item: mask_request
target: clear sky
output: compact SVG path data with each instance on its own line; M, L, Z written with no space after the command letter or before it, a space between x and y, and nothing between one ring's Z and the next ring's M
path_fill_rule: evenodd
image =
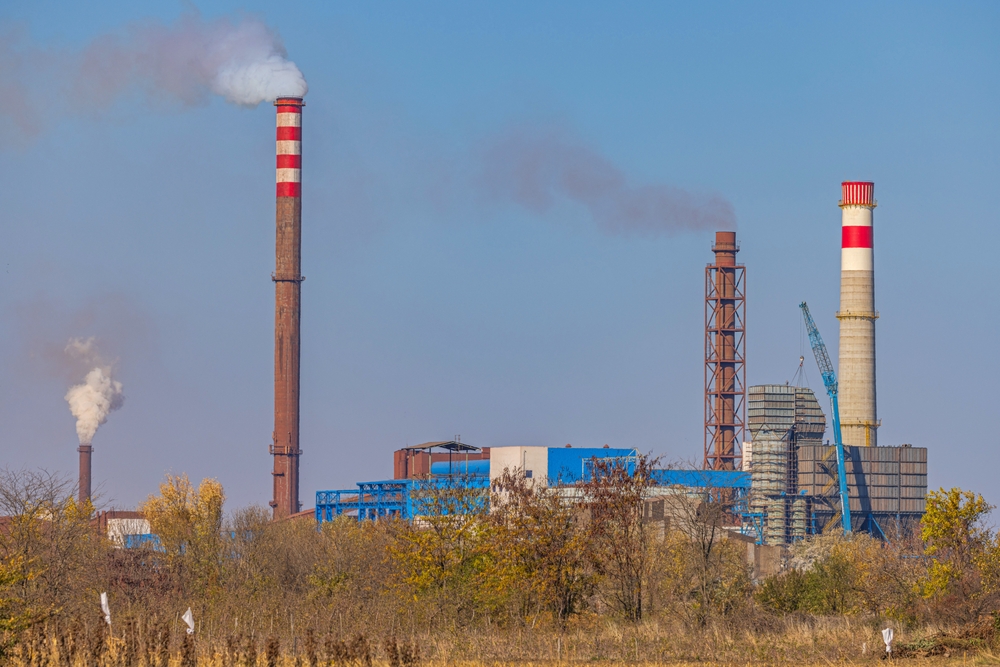
M556 191L546 207L482 194L481 159L498 138L522 131L562 137L618 171L632 188L670 186L732 203L748 277L748 379L751 384L790 381L803 354L812 389L823 392L796 306L805 299L836 358L841 180L875 181L880 443L929 447L930 486L973 488L1000 504L998 429L997 185L1000 180L1000 7L995 3L567 3L65 2L10 0L0 5L0 37L28 54L73 53L136 22L173 23L195 6L205 19L251 13L273 27L309 82L303 148L302 502L310 508L315 490L392 477L391 451L408 444L454 437L475 445L630 446L675 460L701 460L704 266L711 260L712 229L660 234L610 230L593 209ZM268 103L248 110L215 98L193 106L128 94L102 112L64 113L25 137L0 115L0 269L0 465L41 467L75 476L77 435L64 396L71 380L52 356L72 337L95 337L117 364L127 400L95 437L94 479L106 503L128 508L152 492L167 471L220 479L234 506L270 501L273 348L274 110ZM33 88L50 88L42 67Z

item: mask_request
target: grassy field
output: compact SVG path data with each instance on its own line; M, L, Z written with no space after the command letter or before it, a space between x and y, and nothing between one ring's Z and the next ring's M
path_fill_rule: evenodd
M871 665L886 662L879 626L841 617L787 622L771 629L725 626L696 631L662 623L621 624L600 622L561 631L551 629L461 630L403 637L368 637L359 634L344 638L311 634L281 644L276 637L187 635L178 627L167 634L108 634L103 623L71 634L35 633L16 648L9 664L19 667L271 667L368 666L407 667L443 665L704 665ZM1000 665L1000 655L990 638L967 626L962 630L927 627L916 630L897 627L892 665Z
M650 667L662 665L673 667L744 667L752 665L793 664L802 667L828 667L832 665L863 665L890 664L902 667L940 667L986 665L1000 665L1000 657L992 654L982 654L973 656L957 656L949 658L902 658L889 661L873 658L857 661L839 661L770 663L754 661L720 662L643 662L599 661L582 663L547 661L506 662L470 661L429 661L419 663L424 667L550 667L557 665L585 664L597 666L627 665L638 667ZM262 666L272 664L276 667L299 667L309 664L300 657L281 656L275 663L266 663L262 660L256 664ZM196 665L200 667L225 667L227 663L218 657L198 658ZM32 667L35 663L16 659L6 664L18 667ZM370 667L395 667L389 660L373 660ZM184 663L178 656L167 662L168 667L184 667ZM96 667L86 662L73 662L71 667ZM345 663L350 666L359 663ZM116 663L100 663L110 665Z

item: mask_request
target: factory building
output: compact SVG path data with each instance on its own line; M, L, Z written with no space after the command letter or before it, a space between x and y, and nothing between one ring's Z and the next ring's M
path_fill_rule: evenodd
M744 469L750 471L754 441L774 437L775 432L786 442L785 451L787 462L784 491L794 494L797 490L796 470L797 448L803 445L822 445L826 424L826 418L811 388L785 385L755 385L748 388L748 402L747 419L752 440L744 445Z
M777 384L746 386L746 267L735 262L739 247L734 232L717 232L712 249L716 260L705 268L705 414L703 470L658 470L649 493L654 514L660 497L703 497L706 489L730 489L729 498L735 502L730 532L764 545L781 546L823 531L864 531L887 538L916 524L924 512L927 483L927 449L910 445L878 446L875 369L875 311L872 213L876 206L873 183L849 181L842 184L841 247L840 354L837 374L805 303L801 304L813 347L833 409L829 420L811 388ZM515 446L480 448L453 440L406 447L394 453L394 479L359 483L356 489L317 492L316 519L324 522L345 514L361 520L392 516L412 519L421 512L410 493L421 485L458 483L483 489L506 470L517 470L537 483L569 489L588 479L596 459L637 460L636 449ZM850 524L842 516L844 507L850 507ZM835 444L824 437L831 425Z
M752 482L748 515L766 544L780 544L802 538L804 534L835 529L864 531L885 538L888 532L907 530L919 521L925 509L927 486L927 449L904 444L897 447L878 447L877 428L875 353L875 311L873 240L874 183L847 181L842 183L841 214L841 271L839 371L835 374L817 330L809 333L832 402L839 402L839 424L834 410L834 437L841 436L845 486L841 492L838 447L822 440L827 421L811 389L778 385L761 385L748 388L748 422L752 440L743 446L743 467L751 473ZM844 520L844 505L850 508L850 526ZM803 304L807 325L815 326Z
M840 526L836 448L823 442L826 418L812 389L785 385L756 385L748 388L748 425L752 440L744 445L744 470L751 473L752 485L749 506L751 516L759 523L765 544L782 544L801 539L804 535ZM924 510L927 485L926 448L903 445L898 447L845 447L847 485L854 529L879 534L888 530L904 529L918 521Z
M749 508L749 513L763 534L763 541L768 544L782 544L804 538L809 531L809 500L799 494L797 463L799 447L821 445L826 425L826 419L811 389L786 385L756 385L748 388L747 419L752 440L743 447L743 466L751 473L752 485Z
M567 490L574 489L578 483L591 478L596 460L612 460L628 467L634 465L640 454L635 448L518 446L481 448L456 441L436 441L398 450L393 454L397 479L358 483L355 489L317 491L315 515L317 522L331 521L341 515L363 520L386 518L414 519L422 515L421 492L436 487L463 487L473 489L485 489L506 471L516 471L536 483ZM664 470L653 471L654 483L647 493L651 502L648 513L663 515L663 504L655 499L688 492L695 496L708 490L725 490L744 500L750 489L750 474L740 471L691 470ZM415 473L416 468L423 469L428 464L426 473Z
M465 474L478 474L482 472L484 463L488 472L490 448L479 448L456 441L436 441L403 448L394 452L394 479L415 479L434 474L456 471Z
M905 444L900 446L867 447L863 446L845 446L846 475L853 530L868 532L879 537L893 537L897 532L907 530L919 522L926 508L927 478L927 448ZM836 496L837 480L835 446L811 446L798 449L798 475L800 492L807 495L810 500L817 531L840 524L839 500Z

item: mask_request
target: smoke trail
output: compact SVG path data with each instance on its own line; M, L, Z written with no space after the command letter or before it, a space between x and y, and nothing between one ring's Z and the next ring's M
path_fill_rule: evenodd
M603 231L615 234L636 234L652 236L688 230L719 229L736 229L736 220L732 203L717 195L699 195L665 184L634 187L628 184L622 172L609 159L565 131L543 131L518 126L501 134L488 144L484 152L480 186L493 198L516 203L534 212L543 213L549 210L561 197L583 204Z
M171 26L153 23L131 24L120 32L100 36L78 52L42 48L30 43L23 33L0 34L0 115L10 118L23 133L36 133L42 129L44 115L65 115L105 110L125 95L136 95L150 103L169 101L187 106L203 104L214 94L236 105L252 107L280 96L304 96L309 88L299 68L289 60L278 34L254 17L223 18L207 21L196 15L187 15Z
M94 338L82 339L73 338L65 348L66 354L74 360L96 366L86 374L83 383L70 388L65 397L72 414L77 419L76 428L80 444L89 445L100 426L106 422L110 413L122 407L124 400L121 382L111 379L112 369L110 365L102 364Z

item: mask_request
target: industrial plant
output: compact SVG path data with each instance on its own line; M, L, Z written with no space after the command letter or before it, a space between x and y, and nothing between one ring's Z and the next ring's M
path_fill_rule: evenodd
M876 382L873 214L876 205L873 182L842 182L842 224L839 365L836 371L805 300L799 306L829 402L821 401L809 387L775 384L747 386L747 267L737 261L740 246L734 231L717 231L711 250L714 256L705 269L704 322L704 438L701 469L656 469L648 493L650 503L680 494L695 499L723 495L731 504L727 533L760 545L787 545L814 533L863 531L890 540L918 522L924 511L927 486L927 450L907 444L888 446L879 443ZM300 447L299 434L301 276L301 175L303 99L297 96L276 99L276 265L271 277L275 285L274 426L269 452L273 458L271 507L274 519L313 517L320 523L346 516L362 521L393 517L412 521L423 513L419 491L430 485L455 485L484 490L508 470L540 484L565 490L567 498L593 475L598 461L633 468L646 453L632 447L512 446L478 447L457 438L398 449L393 455L391 479L358 482L355 488L315 491L315 509L302 511L299 484ZM90 496L91 446L80 444L80 495Z
M8 452L0 472L0 667L585 667L637 665L1000 665L1000 493L986 481L993 461L982 418L994 396L963 384L996 361L962 353L964 343L991 327L989 263L968 261L967 239L989 239L996 213L983 182L996 172L995 75L996 3L831 11L781 7L592 3L573 12L539 3L475 5L285 3L248 12L239 3L68 10L24 1L1 15L16 28L0 45L0 150L8 149L2 346L8 375L0 416Z
M650 500L682 492L695 497L723 489L735 500L730 531L767 545L785 545L823 531L863 531L888 540L917 523L924 512L927 487L927 449L908 445L878 446L876 401L873 233L874 183L845 181L842 185L842 253L839 373L835 369L805 301L799 305L830 403L830 422L811 388L781 384L746 386L746 266L737 263L738 244L735 232L718 231L712 248L714 259L705 272L705 390L704 453L702 470L659 470L649 491ZM595 460L609 460L631 467L643 453L630 448L520 447L475 447L455 439L408 447L394 452L394 479L358 483L355 489L317 491L315 517L319 523L347 514L361 521L390 517L412 519L420 515L418 489L429 483L449 483L485 488L506 470L514 470L536 482L569 490L592 474ZM823 439L829 423L833 443Z

